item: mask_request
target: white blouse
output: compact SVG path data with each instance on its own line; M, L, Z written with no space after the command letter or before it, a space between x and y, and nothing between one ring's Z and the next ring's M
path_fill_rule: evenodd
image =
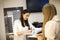
M52 20L48 21L45 26L45 36L47 39L48 40L60 40L60 18L57 14L57 16L54 16Z
M17 21L16 19L13 25L13 30L14 36L14 40L26 40L26 34L24 34L20 36L17 35L17 32L25 31L29 29L28 28L27 26L23 27L22 28L21 21L19 19ZM36 29L35 28L30 22L29 24L32 29Z

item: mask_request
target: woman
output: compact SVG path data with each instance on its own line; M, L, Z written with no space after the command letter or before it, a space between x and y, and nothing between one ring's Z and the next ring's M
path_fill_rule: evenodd
M60 19L58 15L57 14L55 6L51 4L46 4L43 8L43 13L45 18L44 19L43 29L43 33L44 33L46 38L48 39L46 40L60 40L59 36L60 38Z
M56 9L54 5L50 4L46 4L43 8L42 10L43 12L44 17L43 26L43 32L42 30L44 39L45 40L45 26L46 22L47 22L53 18L53 16L57 15Z
M21 18L15 21L13 27L14 36L14 40L26 40L26 33L31 33L33 31L28 29L30 29L30 28L34 29L33 25L28 22L28 18L30 14L29 14L28 10L24 10L21 15Z
M45 26L46 22L47 22L53 18L53 16L57 15L56 8L55 9L54 5L50 4L46 4L43 8L42 10L44 17L43 26L42 30L42 34L40 34L40 36L41 40L46 40L45 37ZM47 34L46 33L46 35L47 35Z

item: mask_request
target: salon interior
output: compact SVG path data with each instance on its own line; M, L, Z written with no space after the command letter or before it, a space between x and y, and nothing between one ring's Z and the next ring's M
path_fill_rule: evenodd
M30 16L29 17L28 19L30 22L35 28L36 33L35 33L32 35L31 35L27 33L26 36L26 40L42 40L41 37L42 39L41 34L40 36L36 36L38 35L42 33L43 24L44 18L44 16L42 10L43 6L48 3L55 5L55 6L57 10L57 15L60 15L60 0L0 0L0 40L14 40L13 26L13 22L17 19L19 19L21 16L22 11L26 9L30 10L29 11ZM20 40L21 40L21 39L20 38Z

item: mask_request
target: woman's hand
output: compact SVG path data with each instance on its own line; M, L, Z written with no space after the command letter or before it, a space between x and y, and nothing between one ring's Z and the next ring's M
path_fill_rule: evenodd
M31 30L27 30L26 33L31 33L33 31Z
M43 35L41 34L37 34L37 39L39 40L43 40Z
M20 36L24 34L24 32L17 32L18 36Z

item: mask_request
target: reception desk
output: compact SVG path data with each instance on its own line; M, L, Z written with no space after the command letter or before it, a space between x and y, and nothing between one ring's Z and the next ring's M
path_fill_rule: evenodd
M26 39L29 40L37 40L37 37L35 36L27 36Z
M29 40L43 40L43 36L41 35L37 36L27 36L26 39Z

